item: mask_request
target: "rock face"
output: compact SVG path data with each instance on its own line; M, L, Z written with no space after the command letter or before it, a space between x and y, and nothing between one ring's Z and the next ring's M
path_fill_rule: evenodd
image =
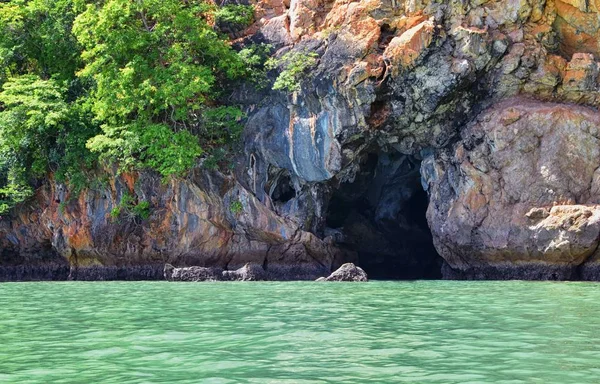
M256 23L234 42L241 47L251 42L272 44L277 57L291 50L317 53L319 62L299 79L299 91L289 93L256 89L245 83L227 99L243 105L247 113L242 150L236 154L234 171L224 174L196 168L189 177L164 184L152 173L116 175L109 171L107 182L77 193L53 181L51 176L33 199L0 219L0 279L161 279L165 262L183 268L193 266L220 271L222 279L239 279L236 271L247 265L260 266L266 279L311 279L326 275L348 261L361 265L372 278L469 278L600 279L599 227L600 185L598 144L600 2L569 0L479 0L475 1L387 0L261 0L254 2ZM126 215L115 220L110 213L128 194L151 205L148 219ZM254 275L254 267L240 275ZM273 81L277 71L268 74Z
M368 280L367 275L364 270L356 266L352 263L346 263L339 268L326 278L320 278L316 281L335 281L358 282L367 282Z
M462 140L450 151L437 159L431 182L431 200L428 215L437 248L453 271L447 270L447 274L468 275L495 278L501 276L519 278L563 279L576 277L577 267L581 265L597 250L600 233L600 172L600 143L599 139L600 115L597 111L582 107L537 102L520 99L512 99L496 105L483 113L462 132Z
M0 278L7 280L67 279L92 280L141 279L162 279L163 264L169 263L179 266L195 266L235 270L250 262L267 266L272 279L312 279L330 271L339 252L334 246L299 228L297 223L279 216L268 209L232 179L216 174L212 176L204 172L195 172L188 181L174 181L165 186L154 174L128 174L115 178L106 186L82 192L79 196L72 197L62 186L52 183L39 190L34 204L17 209L10 220L3 219L0 228L0 243L2 251L2 264ZM138 217L111 217L110 213L119 203L126 193L151 204L151 216L144 220ZM243 207L239 212L230 208L235 200Z

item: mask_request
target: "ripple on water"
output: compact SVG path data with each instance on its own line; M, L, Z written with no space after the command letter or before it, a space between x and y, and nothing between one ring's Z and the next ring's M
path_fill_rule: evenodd
M91 382L114 383L379 383L394 382L419 383L598 383L600 374L600 334L595 323L600 316L600 286L591 283L459 282L430 281L426 282L372 282L365 284L261 283L176 284L163 282L49 283L0 283L0 383L76 383Z

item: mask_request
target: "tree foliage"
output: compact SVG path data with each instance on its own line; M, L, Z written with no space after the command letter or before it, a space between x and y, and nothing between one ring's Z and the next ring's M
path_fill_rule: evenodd
M0 167L0 213L25 200L48 171L53 171L60 181L81 185L85 182L88 169L99 159L108 163L118 163L120 169L154 169L165 177L182 175L197 163L199 156L206 156L208 165L218 163L240 135L243 116L239 108L218 103L223 91L233 80L242 76L250 77L262 61L251 51L235 52L216 26L216 22L242 26L252 22L252 8L247 6L216 7L212 2L200 0L10 0L0 2Z
M92 4L75 20L74 31L84 48L82 56L86 65L79 75L92 77L96 83L96 88L92 93L94 109L99 118L111 125L117 125L135 121L153 119L178 126L190 120L191 114L200 109L205 102L215 96L214 86L221 80L242 74L243 66L238 56L207 22L208 13L212 8L204 2L194 1L185 2L176 0L108 0L101 6Z
M193 165L196 158L202 153L201 144L226 144L215 140L217 132L201 128L202 115L210 115L210 104L218 95L223 83L245 73L246 67L241 58L209 24L214 8L202 1L124 0L108 0L100 6L92 4L75 20L74 31L84 48L82 56L86 64L79 76L94 78L96 86L90 95L96 115L102 121L104 134L93 139L88 144L88 148L108 160L118 160L121 166L145 166L155 169L163 175L180 174ZM219 131L222 140L230 136L228 132Z
M254 19L254 10L252 6L246 5L229 4L221 7L215 12L215 21L217 26L222 30L234 32L250 25Z
M4 154L3 158L7 160L17 169L21 169L34 176L40 176L46 171L50 155L47 143L56 140L66 121L68 113L67 105L63 99L64 90L52 80L42 80L34 75L24 75L16 78L12 78L4 84L3 90L0 94L0 102L4 107L4 111L0 112L0 150Z
M0 213L8 209L11 201L20 202L33 193L29 183L29 178L43 175L48 166L50 156L48 142L56 141L62 130L68 114L68 108L62 97L63 89L51 80L42 80L35 75L24 75L16 78L12 78L4 84L3 90L0 94L0 102L3 106L4 110L0 112L0 186Z
M62 80L71 80L80 63L78 44L75 38L70 32L71 26L77 14L77 8L72 0L13 0L0 2L0 67L2 71L0 75L0 83L10 77L25 74L35 74L45 79L52 77Z
M118 222L123 218L127 221L134 222L141 220L147 220L151 214L150 202L144 200L140 200L137 196L132 196L131 194L125 193L122 197L118 205L111 210L110 216L113 221Z
M269 69L273 69L280 68L281 70L273 86L273 90L284 90L290 92L294 92L299 90L304 76L306 75L308 69L316 65L318 56L315 52L290 51L278 58L272 58L267 61L266 66Z

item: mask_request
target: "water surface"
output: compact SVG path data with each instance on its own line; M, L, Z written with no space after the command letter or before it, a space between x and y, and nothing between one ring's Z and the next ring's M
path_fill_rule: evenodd
M318 283L250 283L82 282L0 283L0 382L15 383L403 383L600 383L600 286L592 283L482 282L427 281L423 282Z

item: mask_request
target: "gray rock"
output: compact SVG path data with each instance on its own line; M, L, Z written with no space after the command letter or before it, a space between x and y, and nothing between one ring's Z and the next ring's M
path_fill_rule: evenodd
M172 279L173 273L175 269L176 268L172 265L167 263L168 264L165 264L163 272L164 278L169 281L173 280Z
M257 264L251 264L249 263L234 271L223 271L222 275L224 280L235 281L262 281L267 280L267 276L266 272L263 267Z
M223 280L223 270L219 268L209 268L193 266L193 267L176 268L169 264L165 265L164 274L166 280L173 281L195 282L208 281L219 281Z
M346 263L339 268L326 278L320 278L316 281L339 281L360 282L364 282L368 281L367 275L363 269L357 266L352 263Z

